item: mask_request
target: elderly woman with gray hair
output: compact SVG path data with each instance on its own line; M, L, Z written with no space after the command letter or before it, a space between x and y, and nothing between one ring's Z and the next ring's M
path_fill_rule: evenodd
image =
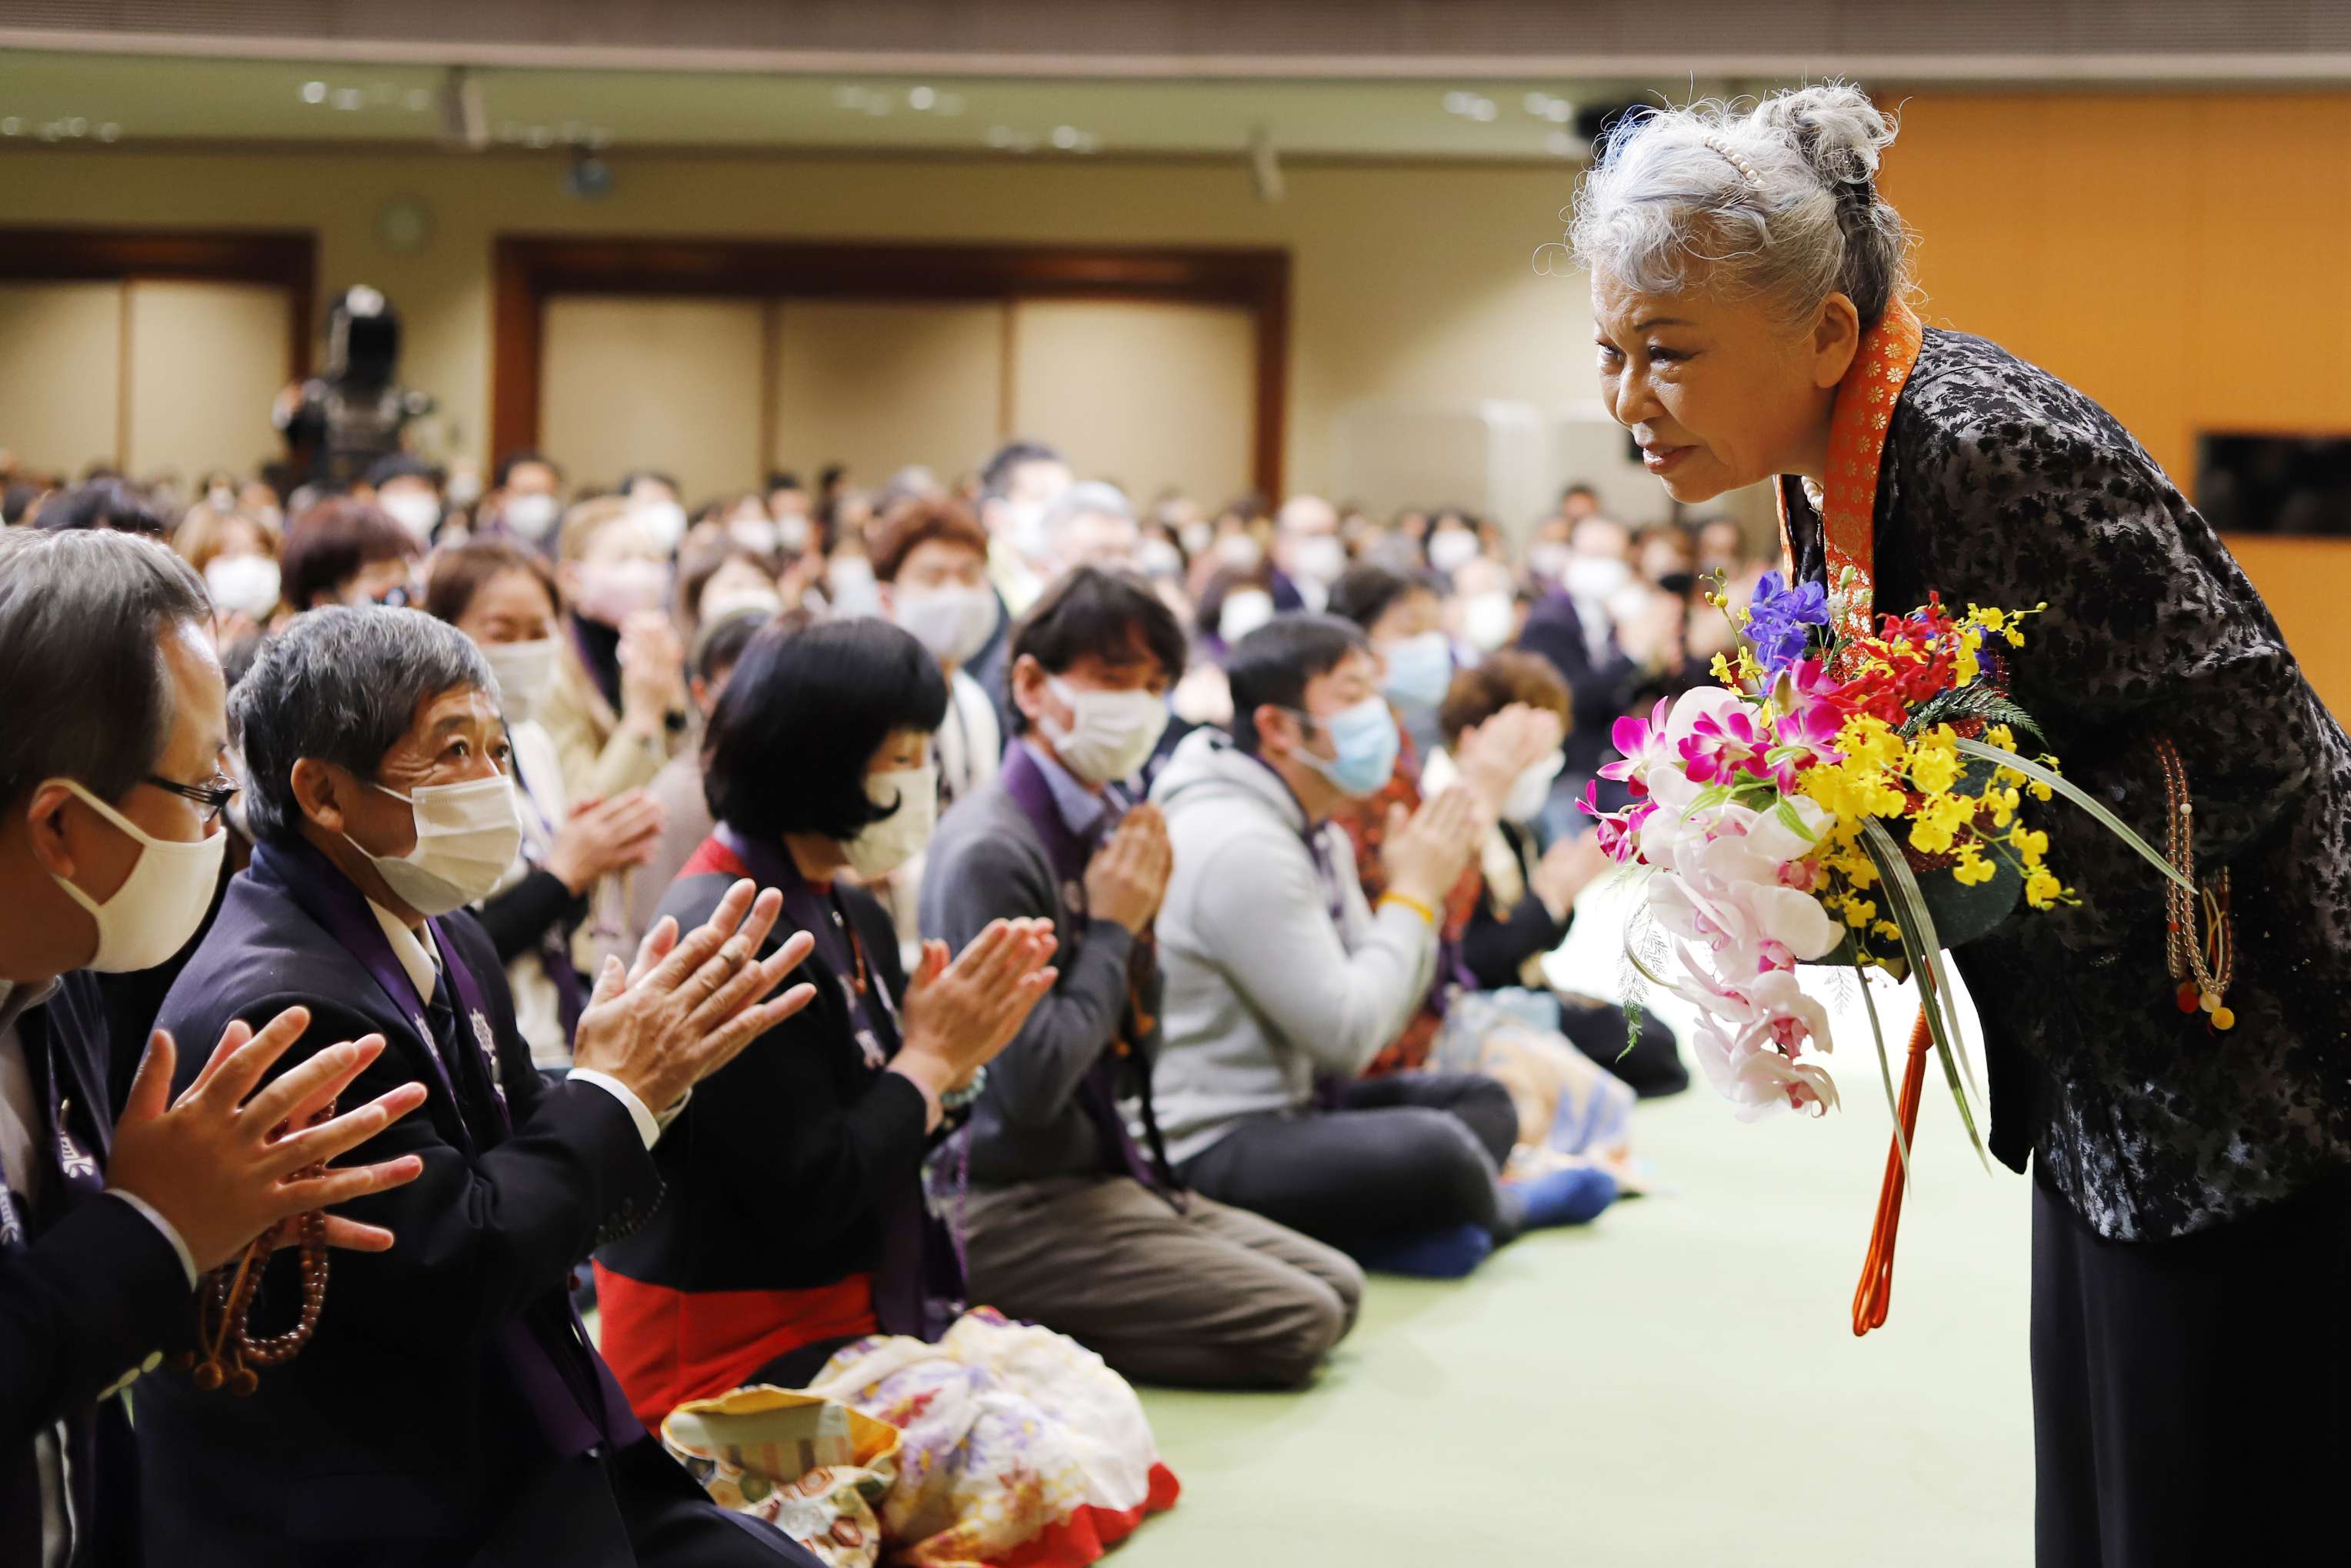
M184 1040L299 1006L311 1015L307 1046L371 1034L386 1042L351 1093L412 1079L427 1087L424 1107L360 1147L363 1162L414 1155L423 1169L410 1186L354 1202L350 1214L393 1228L389 1250L337 1262L330 1282L314 1281L289 1249L261 1269L256 1318L277 1324L301 1307L308 1344L229 1397L176 1378L141 1383L137 1416L147 1531L189 1568L349 1563L811 1564L816 1559L781 1534L719 1509L634 1419L570 1307L566 1282L591 1247L644 1221L663 1195L652 1149L693 1085L812 998L808 986L767 999L810 946L804 937L758 958L780 902L738 881L691 936L658 925L632 971L609 959L579 1023L571 1077L553 1085L534 1071L494 946L465 906L487 893L511 865L520 836L496 684L482 653L455 627L407 610L330 607L299 616L272 642L233 695L229 716L245 760L254 858L165 1000L162 1019Z
M2220 889L2238 936L2229 1021L2177 1005L2163 883L2085 814L2053 810L2038 821L2080 901L2007 924L1954 955L1979 1008L1991 1063L1993 1150L2014 1169L2035 1166L2032 1336L2043 1564L2304 1561L2351 1452L2351 1357L2340 1325L2351 1261L2351 744L2314 693L2252 585L2218 538L2133 437L2086 396L1985 340L1921 324L1907 302L1907 229L1875 182L1896 126L1855 87L1832 85L1775 95L1749 109L1706 104L1637 118L1608 139L1581 192L1569 240L1591 277L1602 396L1672 497L1694 504L1755 482L1777 486L1791 579L1823 580L1853 610L1907 610L1936 591L1953 604L2049 605L2007 675L2073 776L2153 842L2190 825L2206 886Z

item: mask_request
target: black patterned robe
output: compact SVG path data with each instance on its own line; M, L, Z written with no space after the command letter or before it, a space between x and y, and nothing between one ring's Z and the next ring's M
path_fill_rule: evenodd
M1935 589L1953 606L2048 607L2011 662L2014 696L2043 726L2065 773L2161 848L2166 795L2152 740L2168 734L2189 775L2199 878L2231 869L2239 956L2227 999L2238 1020L2225 1034L2179 1010L2166 962L2165 882L2108 831L2063 800L2031 807L2028 821L2049 834L2049 863L2082 901L2050 914L2021 908L2001 928L1954 954L1988 1037L1994 1154L2018 1171L2036 1153L2047 1177L2100 1234L2122 1240L2176 1237L2232 1219L2351 1160L2351 743L2304 678L2261 599L2218 537L2125 429L2084 394L1984 340L1930 329L1888 429L1876 507L1876 606L1907 612ZM1820 519L1792 479L1782 481L1801 576L1823 579Z

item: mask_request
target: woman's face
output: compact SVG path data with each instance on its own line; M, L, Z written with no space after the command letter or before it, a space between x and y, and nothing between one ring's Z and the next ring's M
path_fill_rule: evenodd
M534 573L519 569L498 572L477 589L455 624L477 645L538 642L555 635L556 609L543 583Z
M923 767L929 761L931 733L917 729L899 729L892 732L869 759L865 770L867 777Z
M1592 294L1602 398L1613 418L1634 433L1648 469L1677 502L1698 503L1785 472L1822 476L1834 392L1858 349L1858 323L1850 299L1833 294L1811 321L1791 329L1764 297L1718 298L1698 280L1677 293L1646 293L1631 288L1603 268L1593 274Z
M269 542L257 524L241 516L233 515L221 520L211 559L254 556L260 557L275 557Z

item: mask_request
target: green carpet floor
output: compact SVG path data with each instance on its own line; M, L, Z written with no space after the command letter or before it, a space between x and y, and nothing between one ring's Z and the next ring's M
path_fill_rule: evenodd
M1588 1229L1531 1238L1457 1285L1376 1279L1361 1324L1317 1387L1294 1396L1218 1396L1149 1391L1144 1396L1165 1457L1186 1484L1185 1499L1113 1558L1116 1568L1256 1568L1286 1565L1607 1564L1616 1568L1878 1564L1986 1568L2031 1561L2032 1471L2026 1322L2029 1191L2022 1178L1980 1166L1938 1083L1927 1103L1887 1328L1856 1341L1849 1307L1878 1186L1888 1118L1865 1028L1837 1054L1845 1107L1821 1121L1740 1124L1705 1085L1636 1112L1636 1141L1671 1192L1618 1205Z

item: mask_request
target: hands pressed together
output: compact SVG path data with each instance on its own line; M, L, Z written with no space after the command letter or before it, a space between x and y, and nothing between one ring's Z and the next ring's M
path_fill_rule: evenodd
M945 943L927 940L906 993L902 1045L891 1069L913 1082L931 1106L933 1125L938 1121L940 1095L966 1084L1009 1043L1038 1002L1052 987L1059 972L1048 965L1058 945L1050 920L998 920L984 928L950 964Z

